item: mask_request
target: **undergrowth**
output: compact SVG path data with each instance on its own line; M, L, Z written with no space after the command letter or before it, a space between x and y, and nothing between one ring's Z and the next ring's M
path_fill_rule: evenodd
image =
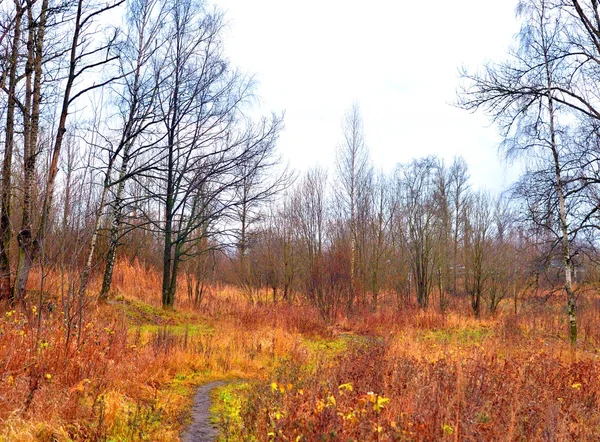
M511 309L501 310L495 316L477 320L470 315L468 301L457 297L446 312L394 306L381 299L382 309L357 312L326 325L315 310L305 305L284 303L253 305L232 287L213 288L198 307L183 300L174 312L159 308L160 293L150 291L151 282L158 278L142 267L120 263L113 298L107 305L97 305L92 298L86 299L82 317L74 308L65 311L61 297L44 294L40 304L33 291L25 309L0 306L0 440L5 441L176 441L190 421L190 411L196 386L218 379L245 379L215 391L213 412L223 441L320 440L600 440L600 303L591 300L578 311L581 335L577 350L571 349L566 338L561 303L550 299L542 305L524 300L516 316Z

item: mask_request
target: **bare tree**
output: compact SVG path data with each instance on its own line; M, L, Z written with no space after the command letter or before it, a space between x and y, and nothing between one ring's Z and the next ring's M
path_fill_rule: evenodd
M324 263L326 232L326 193L327 173L322 169L312 169L301 179L292 197L290 210L292 210L294 223L302 252L302 257L299 263L302 270L302 288L309 301L318 308L322 316L326 319L330 319L334 316L340 300L336 298L331 298L325 288L325 274Z
M221 31L223 27L223 16L217 11L207 11L203 2L188 0L175 3L169 12L169 28L170 42L164 54L170 68L159 94L162 115L161 122L164 129L164 144L160 145L162 157L160 166L153 170L152 175L157 187L157 197L164 210L164 222L151 221L164 239L163 266L163 288L162 303L165 308L173 308L180 264L194 250L192 246L200 239L192 233L205 224L212 228L208 235L227 235L225 226L233 214L233 210L242 204L237 191L244 181L256 174L258 169L269 164L282 123L281 118L276 116L254 123L243 117L243 106L251 96L252 82L230 68L222 53ZM245 165L252 165L240 175Z
M125 0L118 0L100 5L91 5L83 0L77 0L74 4L74 11L68 35L70 46L68 52L68 65L55 139L50 156L50 165L46 179L44 203L42 207L40 224L36 234L32 234L31 209L30 204L24 204L23 221L18 237L19 249L19 257L14 288L15 298L21 299L24 295L26 285L33 262L40 249L44 248L44 243L49 227L60 154L67 129L67 119L70 107L78 98L95 89L101 88L113 81L115 77L111 76L93 83L79 86L78 82L84 74L88 75L113 62L118 57L107 55L114 41L114 36L107 41L98 43L92 36L98 31L91 26L101 15L118 7ZM36 106L39 106L39 89L34 86L31 96L31 117L26 119L31 121L29 139L25 144L30 146L29 150L31 154L26 159L26 171L24 197L24 201L29 201L33 176L32 171L36 170L37 121ZM31 59L35 60L33 68L36 78L41 77L44 46L43 33L37 32L36 48ZM43 0L39 26L43 22L45 13L48 8L48 0Z
M373 309L377 309L380 292L385 280L385 273L387 270L387 262L390 258L390 250L388 243L393 214L391 192L393 185L393 181L382 172L378 174L369 191L370 197L369 196L370 207L368 223L368 241L365 241L369 247L365 254L365 258L368 270L368 275L369 285L372 296L372 305Z
M127 14L129 29L120 53L120 71L122 78L119 93L122 100L118 103L121 129L115 145L108 143L108 158L103 188L105 193L116 187L111 208L109 242L102 285L98 300L106 300L110 289L124 213L126 183L133 175L142 173L154 164L147 151L153 148L157 140L153 137L154 127L158 122L157 107L159 89L163 78L161 72L164 68L164 59L160 61L159 49L165 42L161 32L166 13L166 6L155 0L135 0L128 3L128 10ZM116 177L111 176L117 160L120 160Z
M12 31L12 42L8 56L4 59L1 83L7 94L7 103L3 162L2 169L2 179L0 191L0 299L8 299L11 295L11 275L9 255L11 236L10 218L11 214L11 183L13 152L15 141L15 120L17 78L17 71L20 53L21 23L25 8L20 0L14 0L13 25L7 27L3 33L3 37ZM4 86L8 82L8 87Z
M450 286L451 282L450 278L451 258L451 243L450 239L452 234L452 211L450 198L451 188L450 182L452 177L449 172L444 162L440 160L438 166L434 179L435 183L434 198L436 206L437 230L436 234L437 238L435 248L436 274L440 310L444 311L447 306L446 292Z
M262 221L266 205L272 202L277 195L288 187L293 180L293 175L286 169L276 173L276 168L281 165L281 158L275 157L273 149L266 149L263 156L256 157L239 165L238 175L242 178L237 188L237 198L239 202L235 210L235 219L239 224L239 228L236 234L236 239L239 256L242 260L251 242L249 238L252 228ZM282 122L281 118L276 118L272 121ZM282 126L276 130L282 130Z
M491 243L493 216L491 204L491 198L486 193L478 192L473 195L469 209L468 223L466 227L465 235L466 239L465 243L467 260L465 271L465 286L471 298L471 306L476 318L481 316L481 310L482 300L487 293L490 274L492 270L490 265Z
M364 277L364 264L361 259L365 251L364 241L359 241L366 231L359 228L365 225L358 220L365 220L365 210L368 206L368 184L372 177L372 170L370 165L369 154L365 144L362 119L358 104L354 104L345 117L342 125L343 135L343 141L338 148L336 161L337 181L335 195L342 213L348 224L348 238L350 245L350 290L349 307L351 307L358 290L358 282L361 272Z
M524 154L541 159L536 170L530 167L524 176L521 185L516 188L516 195L523 197L531 211L533 220L539 220L539 225L554 235L562 250L562 262L564 269L564 288L567 300L570 341L575 345L577 338L577 326L575 312L575 295L572 284L572 241L578 230L569 217L569 200L578 198L573 186L577 180L570 175L569 170L573 165L565 130L561 128L558 120L561 107L571 109L578 105L565 99L567 87L571 85L570 66L563 44L565 33L561 11L546 0L528 0L519 3L519 12L525 23L521 32L521 45L519 51L513 53L510 61L499 65L487 66L484 75L470 76L470 87L462 97L462 105L468 109L483 108L501 124L505 137L504 148L508 155ZM561 90L565 96L556 95Z
M401 209L405 214L406 227L403 231L404 235L403 247L410 260L411 271L415 286L418 304L423 308L427 308L434 281L435 267L436 225L435 176L438 164L436 159L432 157L427 157L402 166L399 171L399 178L401 182Z
M468 204L469 196L469 181L468 167L463 157L455 157L449 169L449 198L452 209L452 240L453 244L452 255L452 292L457 295L458 287L458 276L461 266L459 250L459 244L461 240L460 234L464 229L464 206Z
M493 201L493 210L492 214L495 236L492 240L488 263L490 268L487 295L487 300L490 313L494 315L500 303L511 296L515 297L524 279L521 273L526 266L523 262L523 257L519 249L519 231L515 229L516 217L507 198L500 196Z

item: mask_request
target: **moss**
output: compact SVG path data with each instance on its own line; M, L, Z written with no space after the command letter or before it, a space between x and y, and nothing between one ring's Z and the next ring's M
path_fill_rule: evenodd
M195 315L188 313L181 312L171 309L166 309L135 300L126 300L118 301L113 301L114 305L125 314L128 323L132 325L143 325L147 324L160 325L179 325L187 323L197 322L200 319Z
M347 351L350 346L358 346L369 345L376 341L380 341L381 338L344 333L333 339L303 339L303 343L313 356L320 354L332 358Z
M170 393L183 396L192 397L195 392L196 387L210 381L215 380L215 377L210 370L198 371L190 370L186 370L176 374L165 390Z
M326 353L327 355L334 356L345 351L347 347L347 340L343 338L338 338L333 340L323 339L305 339L303 342L306 347L313 353Z
M214 334L214 329L210 326L206 324L190 324L168 325L142 324L144 325L130 326L131 331L139 331L141 335L157 334L162 329L166 330L170 334L177 336L186 336L184 335L193 336L210 335Z
M160 331L164 331L168 334L180 337L186 335L190 337L195 336L214 335L214 328L210 325L202 322L200 317L187 313L183 313L172 310L168 310L138 301L129 300L125 300L121 302L115 303L116 307L124 313L131 333L138 333L143 338L158 334Z
M424 335L424 339L429 340L433 340L437 342L444 343L473 344L479 344L493 334L491 329L483 327L478 327L476 328L457 328L433 330L427 331Z

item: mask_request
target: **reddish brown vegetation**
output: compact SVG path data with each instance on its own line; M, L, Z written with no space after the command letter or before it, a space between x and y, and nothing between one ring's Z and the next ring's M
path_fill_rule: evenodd
M560 298L523 298L516 316L508 303L493 317L477 320L472 317L468 298L452 298L451 308L443 313L409 306L397 310L393 298L382 297L380 310L363 309L348 316L339 315L335 324L327 325L316 308L297 303L253 304L231 287L212 287L199 309L182 302L181 312L166 312L157 307L160 302L156 274L142 266L120 262L115 275L117 300L103 306L87 303L81 329L76 313L69 333L63 312L52 305L62 305L60 297L44 298L42 321L38 332L36 310L31 304L24 313L3 307L0 338L0 418L1 436L9 440L104 440L113 436L131 440L177 440L186 420L194 385L222 376L257 378L240 411L245 433L236 433L237 438L279 439L328 440L596 440L600 434L599 388L600 358L600 304L592 298L583 303L579 313L581 338L576 350L569 346ZM59 294L58 278L48 277L45 285Z
M577 351L570 350L567 340L558 338L556 332L565 328L560 313L549 304L534 308L531 304L526 314L515 316L510 314L482 323L458 318L454 312L447 315L409 311L394 315L391 322L377 324L376 330L388 329L383 337L366 337L350 342L347 351L315 365L308 353L296 352L282 367L273 384L255 387L242 408L242 415L249 434L257 434L260 440L269 440L269 434L276 435L276 440L472 440L597 440L600 436L599 385L600 360L595 347L598 343L597 312L591 313L592 307L579 319L587 325L587 344ZM377 408L377 398L384 398Z

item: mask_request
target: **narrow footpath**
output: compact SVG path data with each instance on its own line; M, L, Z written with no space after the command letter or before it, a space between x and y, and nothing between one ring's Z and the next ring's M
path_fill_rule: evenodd
M215 381L199 387L196 393L192 410L192 422L189 428L183 434L181 438L182 442L214 442L218 435L218 430L214 427L210 421L210 413L209 411L211 404L210 394L213 389L226 384L224 381Z

